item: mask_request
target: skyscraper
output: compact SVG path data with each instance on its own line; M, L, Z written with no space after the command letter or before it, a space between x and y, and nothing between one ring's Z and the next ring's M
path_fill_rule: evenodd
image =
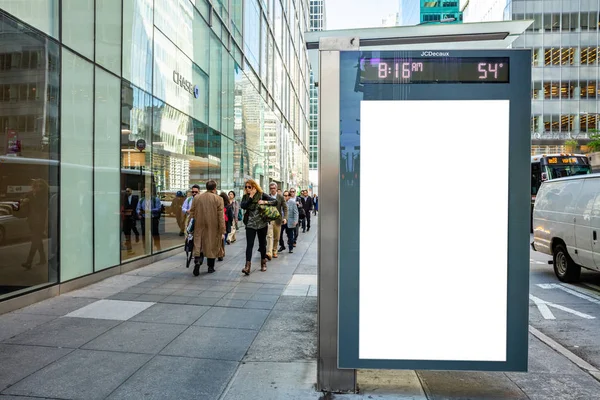
M572 0L563 2L520 0L485 0L477 2L471 2L465 10L465 21L470 22L488 21L502 19L522 20L529 19L534 21L528 30L513 43L513 48L532 48L532 114L531 119L532 153L547 153L564 151L565 140L574 139L581 145L587 143L589 136L598 129L598 115L600 111L598 100L599 77L598 52L600 47L599 22L600 0Z
M311 68L310 74L309 97L310 104L309 107L309 125L310 129L309 136L309 180L312 187L312 193L318 193L318 90L315 84L314 75ZM310 31L321 31L325 29L326 21L326 17L325 0L310 0L309 7Z

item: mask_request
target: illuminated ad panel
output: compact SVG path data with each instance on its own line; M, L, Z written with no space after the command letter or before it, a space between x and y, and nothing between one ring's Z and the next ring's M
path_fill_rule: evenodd
M339 225L338 367L433 370L527 371L528 346L530 169L531 53L527 51L502 50L498 51L394 52L339 52L340 98L330 96L339 107L340 138ZM321 102L328 102L328 94L323 95Z
M360 108L361 189L360 194L360 307L359 356L363 359L380 359L506 361L507 283L507 256L509 101L431 101L361 101ZM380 188L386 204L390 206L391 225L371 216L373 188ZM478 154L481 148L486 148L486 157L495 161L481 168L464 161L470 155ZM382 247L382 237L372 232L391 231L389 251L372 251ZM422 131L432 121L432 109L436 120L445 122L427 130L427 144L424 148L423 137L414 133ZM397 305L391 314L387 311L392 303ZM482 126L487 131L482 138ZM424 149L420 151L409 151L405 149ZM481 201L484 190L486 201Z

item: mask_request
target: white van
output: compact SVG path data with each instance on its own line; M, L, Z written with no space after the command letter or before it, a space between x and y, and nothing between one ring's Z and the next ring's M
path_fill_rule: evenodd
M573 282L579 279L581 268L600 271L600 173L552 180L543 183L536 198L533 216L534 241L531 246L537 251L553 255L554 270L560 281L567 282Z

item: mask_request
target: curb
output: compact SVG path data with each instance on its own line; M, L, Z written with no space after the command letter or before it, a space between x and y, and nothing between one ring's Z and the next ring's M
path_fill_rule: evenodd
M530 325L529 326L529 332L534 336L545 344L565 357L594 378L600 382L600 370L590 364L578 356L576 355L560 344Z

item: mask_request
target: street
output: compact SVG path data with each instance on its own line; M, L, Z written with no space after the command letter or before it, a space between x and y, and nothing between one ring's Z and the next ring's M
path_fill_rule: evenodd
M583 269L580 282L573 284L561 283L554 274L553 265L548 263L552 258L548 255L530 250L530 301L529 316L530 326L540 331L595 367L600 369L600 342L598 333L600 332L600 273Z

